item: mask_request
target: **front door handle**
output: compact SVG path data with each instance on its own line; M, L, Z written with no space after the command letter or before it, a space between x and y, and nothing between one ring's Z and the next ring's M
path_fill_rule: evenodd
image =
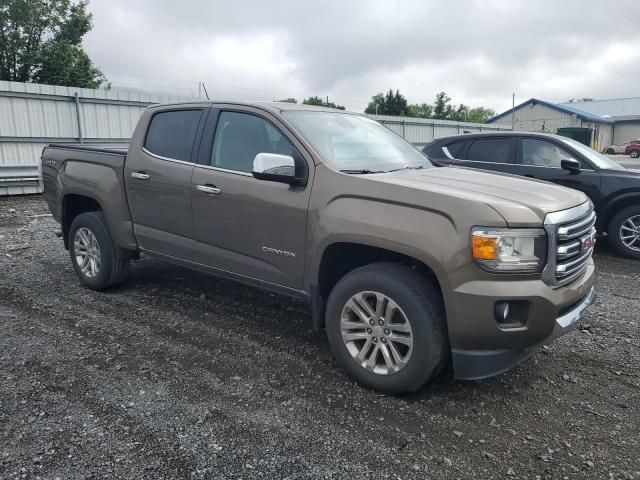
M140 180L149 180L150 178L151 177L147 174L143 172L137 171L138 172L133 172L129 175L133 178Z
M206 185L197 185L197 190L205 193L217 195L221 193L221 189L217 187L214 185L208 184L204 184Z

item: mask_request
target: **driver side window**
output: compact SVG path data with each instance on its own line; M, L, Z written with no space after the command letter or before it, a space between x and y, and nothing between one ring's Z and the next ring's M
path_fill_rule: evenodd
M555 168L561 168L561 160L574 158L574 156L555 144L544 140L525 138L522 139L522 165Z
M256 155L260 153L274 153L284 155L293 156L294 148L287 138L273 125L260 117L250 114L224 111L220 114L214 138L211 162L211 166L240 172L251 173Z

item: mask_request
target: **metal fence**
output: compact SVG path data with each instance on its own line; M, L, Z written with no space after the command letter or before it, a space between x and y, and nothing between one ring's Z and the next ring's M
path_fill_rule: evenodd
M97 90L34 84L0 81L0 195L38 193L42 191L40 156L44 146L51 143L127 143L144 108L151 104L191 99L187 97L124 90ZM510 130L506 126L376 115L369 115L417 146L421 146L438 137L467 132Z
M142 111L150 104L186 99L182 97L123 90L97 90L35 84L0 81L0 195L39 193L42 189L40 158L43 147L51 143L127 143Z
M501 125L483 124L434 119L425 119L409 117L401 117L381 115L366 115L369 117L378 121L400 135L408 141L417 146L424 146L433 139L445 136L467 133L473 133L487 131L504 131L511 130L511 127Z

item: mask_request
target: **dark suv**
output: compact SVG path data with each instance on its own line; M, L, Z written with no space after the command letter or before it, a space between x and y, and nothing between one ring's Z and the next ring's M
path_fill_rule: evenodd
M508 173L557 183L583 192L589 196L593 202L598 216L597 229L601 232L607 233L610 244L621 255L632 258L640 258L640 170L627 169L575 140L551 134L526 132L498 132L492 133L467 134L437 138L422 149L437 166L460 166ZM536 188L532 182L531 188Z

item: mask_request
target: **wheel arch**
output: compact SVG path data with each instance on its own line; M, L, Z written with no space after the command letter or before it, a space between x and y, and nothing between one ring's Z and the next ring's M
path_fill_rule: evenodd
M632 192L612 198L605 206L601 212L598 221L600 231L607 231L611 221L618 212L633 205L640 205L640 192Z
M61 224L63 235L63 239L65 247L68 251L69 245L69 241L68 234L74 219L80 214L92 211L104 211L104 210L100 202L96 199L88 195L75 193L67 193L62 197L61 220Z
M310 287L313 324L314 330L319 331L324 327L324 313L327 298L332 289L341 278L352 270L369 264L388 261L405 265L410 268L416 270L435 286L444 300L445 290L441 280L443 276L440 268L430 259L421 258L411 252L407 252L402 249L391 249L371 243L367 243L343 241L335 241L324 248L315 267L314 280Z

